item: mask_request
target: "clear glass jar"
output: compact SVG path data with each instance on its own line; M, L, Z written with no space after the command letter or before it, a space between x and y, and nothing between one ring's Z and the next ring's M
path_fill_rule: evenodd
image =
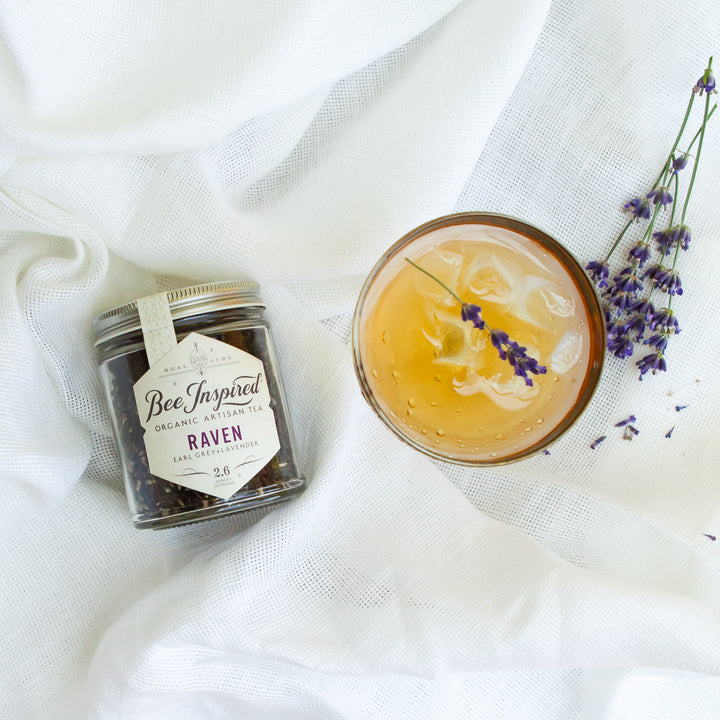
M135 527L161 529L286 501L304 490L305 482L296 464L292 432L286 413L285 402L274 349L255 282L220 282L172 290L165 294L179 348L185 338L199 340L206 347L186 352L182 359L154 364L166 397L158 390L136 395L150 369L137 301L128 303L98 315L93 322L100 372L111 416L130 510ZM260 423L273 437L272 453L279 443L279 450L267 461L260 455L247 461L248 447L259 444L252 439ZM213 474L219 478L217 495L192 486L196 477L211 483ZM249 377L236 369L244 360L254 365L252 383L233 376ZM177 466L177 472L168 471L163 478L149 470L154 461L160 466ZM221 388L212 386L211 377L231 378ZM144 398L155 399L150 411L138 409ZM259 402L253 394L259 388L264 394L265 402ZM238 482L244 483L229 497L224 497ZM168 387L177 393L174 401L170 401ZM155 444L150 462L148 441ZM177 450L179 441L187 445L181 452ZM165 421L175 411L173 422Z

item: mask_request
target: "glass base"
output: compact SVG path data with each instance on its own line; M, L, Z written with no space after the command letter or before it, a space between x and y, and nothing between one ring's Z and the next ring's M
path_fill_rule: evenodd
M135 515L132 520L136 528L157 530L189 524L250 510L273 504L283 503L302 493L305 488L305 478L298 478L272 488L255 490L251 493L210 506L150 517L141 515Z

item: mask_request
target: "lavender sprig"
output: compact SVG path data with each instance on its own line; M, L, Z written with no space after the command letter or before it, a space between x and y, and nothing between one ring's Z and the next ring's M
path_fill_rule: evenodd
M666 371L665 353L670 337L681 331L672 307L674 298L683 294L683 287L677 266L681 251L687 251L693 235L685 219L698 168L707 123L718 105L710 106L710 95L716 94L711 57L707 69L693 87L679 131L662 169L650 190L642 197L636 197L625 203L624 208L631 216L603 260L590 261L586 266L586 271L601 292L605 312L608 350L618 358L627 359L634 355L636 344L645 346L651 351L636 361L640 380L649 372L654 373ZM640 238L635 240L627 253L628 265L614 274L609 262L631 227L638 227L642 221L648 221ZM695 97L705 94L702 123L685 150L678 149L686 130ZM681 202L679 175L692 160L692 170L687 189ZM658 228L660 211L669 209L669 217L665 228ZM665 308L655 309L663 295L666 299ZM681 206L680 217L676 222L676 212ZM693 158L692 151L697 142L697 152Z
M527 348L510 339L507 333L499 329L490 328L482 317L482 308L475 304L465 302L447 285L433 274L413 261L406 257L405 260L411 265L425 274L436 282L448 292L461 306L461 320L470 322L479 330L484 330L488 332L491 343L496 349L501 360L508 362L513 369L515 375L522 378L528 387L533 386L533 380L527 373L536 375L545 374L547 370L545 366L540 365L536 359L527 354Z

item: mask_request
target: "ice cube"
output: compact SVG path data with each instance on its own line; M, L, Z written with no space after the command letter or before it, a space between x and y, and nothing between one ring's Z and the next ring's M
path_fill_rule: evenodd
M501 374L497 374L490 377L483 376L470 367L463 378L453 378L453 387L458 394L466 396L482 393L502 409L510 411L524 409L538 393L539 389L537 385L527 386L522 378L514 375L508 380L501 380Z
M545 302L545 304L549 312L560 317L569 317L575 315L575 303L573 298L563 296L549 289L543 289L539 290Z
M466 283L469 291L473 293L480 299L495 303L502 304L510 302L512 298L515 286L522 276L521 267L515 262L501 258L498 254L491 252L482 252L477 255L461 278L461 282Z
M457 305L453 308L447 309L437 305L430 305L426 314L427 321L421 329L424 336L434 347L434 363L455 366L459 369L466 368L480 369L484 364L482 351L487 344L487 335L478 331L471 323L461 320L460 309Z
M576 331L571 329L566 332L560 340L552 354L550 361L550 368L552 372L558 375L565 374L578 363L582 354L582 335Z
M523 321L539 327L544 327L544 318L536 316L535 308L543 307L547 303L537 294L554 284L549 280L536 274L524 272L520 264L491 251L479 252L460 277L461 286L466 283L469 291L481 300L507 306L504 311Z
M417 260L418 264L426 270L439 278L452 289L456 290L463 260L462 254L454 251L445 249L438 251L432 255ZM410 268L415 275L413 281L415 290L423 297L435 299L441 299L447 302L452 302L452 297L437 281L415 268Z
M517 282L513 290L511 301L508 306L506 311L519 319L539 327L544 327L543 319L536 316L536 311L538 307L538 291L542 293L542 289L552 284L548 279L532 274L524 274Z

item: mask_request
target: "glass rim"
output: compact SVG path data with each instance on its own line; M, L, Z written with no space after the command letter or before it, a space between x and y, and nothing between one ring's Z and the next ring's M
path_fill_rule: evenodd
M426 455L456 465L479 467L499 466L523 460L544 450L574 425L586 409L595 393L600 379L605 360L606 331L601 303L596 290L581 264L567 248L542 229L510 215L477 211L468 211L444 215L430 220L409 231L387 249L369 271L361 288L353 313L351 341L354 370L363 396L378 417L405 443ZM360 349L359 334L366 297L383 267L403 249L416 240L438 229L465 224L484 225L513 231L537 243L550 252L568 273L584 303L588 319L590 343L589 353L590 359L576 400L556 426L533 444L512 454L497 458L480 458L476 459L458 458L422 445L404 432L389 418L375 398L364 370Z

